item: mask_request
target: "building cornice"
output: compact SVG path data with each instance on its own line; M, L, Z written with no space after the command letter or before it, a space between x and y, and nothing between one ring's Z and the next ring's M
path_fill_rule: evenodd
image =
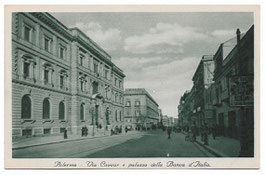
M67 27L65 26L59 21L51 15L49 13L37 12L31 12L29 13L38 19L43 22L48 26L52 28L54 30L63 36L72 41L73 39L73 37Z

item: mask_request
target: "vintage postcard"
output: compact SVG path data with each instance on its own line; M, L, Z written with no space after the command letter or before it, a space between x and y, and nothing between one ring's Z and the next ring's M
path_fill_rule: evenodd
M166 6L162 5L108 6L63 6L47 5L43 6L9 5L5 9L5 168L117 168L123 169L144 168L169 168L173 169L212 168L260 168L259 110L260 34L260 7L255 5L213 6Z

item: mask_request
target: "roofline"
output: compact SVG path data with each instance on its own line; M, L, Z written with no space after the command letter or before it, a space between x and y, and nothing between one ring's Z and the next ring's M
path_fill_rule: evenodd
M70 31L75 30L76 30L80 33L83 35L81 36L83 36L87 39L95 46L96 46L97 50L98 49L105 54L107 54L105 55L111 59L111 56L102 48L94 41L82 31L77 27L72 27L74 28L69 28Z
M125 88L124 95L124 96L135 95L146 95L148 97L159 107L159 105L153 98L145 88L127 88L126 90ZM126 91L128 90L132 90L130 89L142 90L146 91L144 93L140 92L127 93Z
M214 55L203 55L200 61L200 63L199 63L197 68L192 78L193 82L199 70L202 63L206 61L212 61L214 57ZM212 56L212 60L205 60L203 59L207 56Z

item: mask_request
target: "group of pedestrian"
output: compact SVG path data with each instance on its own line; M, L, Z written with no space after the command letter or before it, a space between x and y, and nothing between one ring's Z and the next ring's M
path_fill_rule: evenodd
M209 143L209 140L208 135L211 133L214 140L216 139L217 131L217 126L218 125L214 124L209 128L205 122L201 127L197 127L195 123L193 123L192 126L188 127L182 127L181 130L186 133L185 139L186 141L190 141L195 142L198 135L200 135L201 139L202 142L206 145L210 144ZM168 135L168 139L170 139L171 131L172 131L169 126L167 130Z
M198 129L195 124L196 123L194 123L191 128L192 136L192 140L190 141L196 141L196 136L198 135L198 131L201 137L201 141L206 145L210 144L209 143L208 138L208 136L211 131L214 140L215 140L217 133L217 125L215 124L212 125L211 128L208 127L206 123L205 123Z
M81 128L81 134L82 138L83 136L87 136L88 134L88 128L85 126Z

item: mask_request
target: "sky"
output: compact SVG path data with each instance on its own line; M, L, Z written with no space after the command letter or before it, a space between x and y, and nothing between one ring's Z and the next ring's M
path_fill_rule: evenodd
M226 41L235 36L237 27L242 32L246 32L253 24L253 13L206 12L168 13L163 12L151 13L143 13L129 12L125 13L117 12L108 13L104 12L97 12L87 13L50 13L61 22L68 27L78 27L101 47L111 56L114 63L123 70L125 75L124 84L124 88L145 88L151 95L159 105L164 115L176 117L178 113L177 108L180 98L186 90L190 90L193 85L192 78L203 55L214 55L221 43Z

